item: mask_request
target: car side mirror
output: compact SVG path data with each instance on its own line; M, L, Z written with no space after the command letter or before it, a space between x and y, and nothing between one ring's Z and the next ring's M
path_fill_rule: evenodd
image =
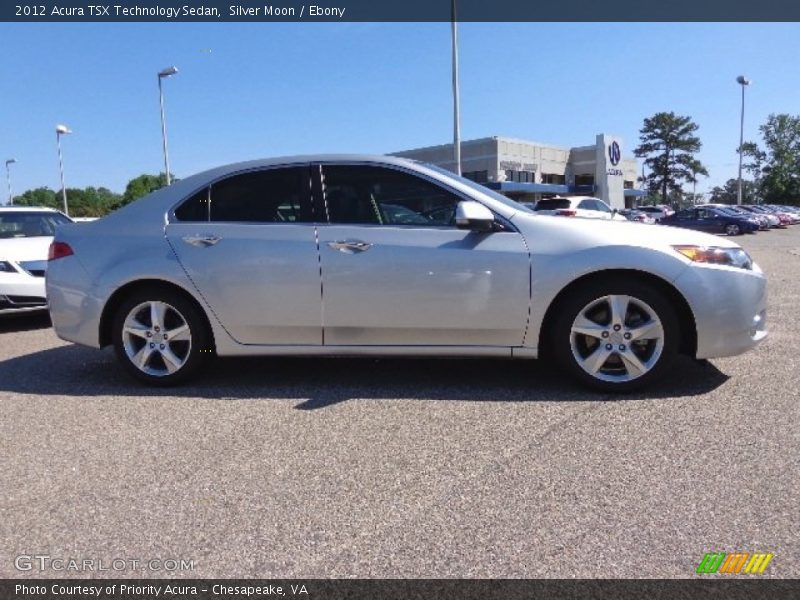
M473 231L487 232L492 230L494 222L494 215L489 209L480 203L475 201L460 201L456 208L455 218L456 226L461 229L467 229Z

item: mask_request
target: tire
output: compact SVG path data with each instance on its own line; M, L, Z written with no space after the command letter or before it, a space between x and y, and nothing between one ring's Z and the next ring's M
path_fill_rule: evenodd
M739 225L734 223L730 223L725 226L725 233L730 236L736 235L740 235L742 233L741 229Z
M654 382L667 372L678 353L680 345L680 328L678 318L667 297L657 288L645 282L629 278L615 277L602 281L593 281L572 291L563 302L551 330L550 342L553 356L562 370L590 388L604 392L626 393ZM619 318L623 306L627 306L624 319Z
M212 337L198 306L192 301L180 294L169 290L155 288L136 291L123 301L114 316L112 335L116 354L126 370L134 377L148 384L156 386L169 386L185 381L199 369L211 353ZM153 321L153 308L157 319Z

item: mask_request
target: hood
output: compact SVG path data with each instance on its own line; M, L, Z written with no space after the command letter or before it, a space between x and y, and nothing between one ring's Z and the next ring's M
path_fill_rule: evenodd
M39 237L0 239L0 260L9 260L17 262L22 261L32 261L47 260L49 246L53 238L48 236L42 236Z
M533 215L519 212L514 215L512 221L527 233L526 237L533 241L541 239L542 243L554 245L565 249L569 247L582 247L587 245L606 246L632 246L661 249L674 245L692 245L736 248L740 246L727 238L687 229L656 224L646 224L627 221L616 221L557 216Z

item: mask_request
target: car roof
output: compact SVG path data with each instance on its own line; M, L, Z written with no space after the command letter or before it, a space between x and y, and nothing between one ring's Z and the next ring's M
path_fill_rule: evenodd
M0 212L44 212L59 213L59 210L48 207L24 206L20 206L0 206Z

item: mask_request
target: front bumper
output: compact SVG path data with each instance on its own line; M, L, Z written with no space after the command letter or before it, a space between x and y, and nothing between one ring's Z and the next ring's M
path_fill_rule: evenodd
M45 310L47 309L45 286L45 277L37 277L22 273L0 273L0 314L7 314Z
M753 348L769 335L766 326L767 299L766 278L755 263L752 270L710 265L690 265L674 283L687 300L694 314L697 334L697 347L696 358L705 359L739 355Z

